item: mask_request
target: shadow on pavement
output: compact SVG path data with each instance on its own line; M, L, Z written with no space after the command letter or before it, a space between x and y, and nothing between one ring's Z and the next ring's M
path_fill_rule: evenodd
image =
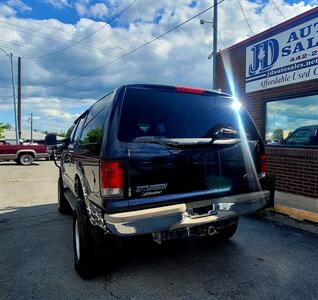
M2 265L13 280L16 276L15 271L15 264L19 264L19 269L22 274L30 272L28 268L32 264L33 276L42 271L42 267L39 263L40 260L46 261L47 270L50 274L50 270L53 266L48 260L53 253L58 253L54 260L54 270L59 273L66 270L76 276L73 267L72 226L72 216L63 216L58 213L56 204L43 205L28 207L15 207L13 206L0 210L0 238L2 245L0 251L2 258L6 256L6 260L1 260ZM232 263L228 256L235 251L239 251L239 247L235 243L230 241L220 244L198 239L189 239L169 241L160 245L154 242L151 236L145 236L120 239L120 246L111 270L104 274L109 278L113 275L120 276L121 272L126 272L128 268L135 268L139 269L141 265L150 267L152 263L162 265L168 262L166 272L175 272L170 267L170 263L185 263L184 267L190 271L197 262L212 256L224 257L224 264ZM25 251L31 255L28 260L25 260Z
M245 298L260 299L313 297L317 296L316 277L318 266L314 263L317 255L318 243L317 239L309 235L303 235L287 227L282 227L251 218L242 219L237 233L230 241L223 243L214 243L200 239L178 240L159 245L155 243L148 237L131 238L123 242L111 269L102 276L89 281L82 280L76 273L73 266L72 231L72 217L59 215L56 203L38 206L26 207L10 207L0 210L0 299L96 299L105 298L128 299L132 298L145 299L157 298L162 299L180 298L185 299L206 299ZM299 274L307 278L299 280Z
M20 165L14 162L8 162L10 163L0 161L0 167L3 166L10 166L25 167L37 166L40 164L36 162L34 162L30 165L24 166L25 165Z

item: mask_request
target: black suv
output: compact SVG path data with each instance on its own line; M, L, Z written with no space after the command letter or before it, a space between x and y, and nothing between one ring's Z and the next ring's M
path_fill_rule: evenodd
M265 155L263 143L252 120L238 100L226 94L194 88L138 84L121 86L95 103L74 122L70 138L62 154L58 183L59 195L58 205L61 213L74 212L73 232L75 267L78 273L84 278L92 277L101 267L105 270L110 259L117 236L127 236L151 234L156 242L192 236L209 236L220 239L229 239L237 229L239 214L255 211L265 206L269 198L269 191L262 188L262 181L265 176Z

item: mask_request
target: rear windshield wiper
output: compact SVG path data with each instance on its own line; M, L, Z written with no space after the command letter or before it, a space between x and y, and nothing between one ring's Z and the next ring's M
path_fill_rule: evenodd
M225 145L228 144L228 145L237 143L241 141L243 133L242 133L238 130L228 125L225 125L221 123L217 123L216 125L208 130L204 137L209 137L213 139L212 143L215 144ZM252 140L251 134L244 132L244 135L247 139Z
M206 138L212 138L213 140L219 138L225 137L226 138L236 138L240 137L239 131L228 125L220 124L222 123L217 123L217 124L208 130L204 136Z
M233 145L241 142L242 141L241 138L224 138L220 139L214 139L212 142L213 145Z
M233 145L238 143L242 141L241 140L240 138L223 138L219 139L215 138L216 139L208 138L161 138L150 136L141 136L143 137L138 137L133 140L133 142L148 143L152 143L159 144L164 146L177 147L195 146L208 145Z
M165 146L176 146L179 145L175 142L171 141L168 139L155 137L153 136L141 136L134 139L133 142L146 143L152 143L159 144Z
M152 143L160 144L165 146L176 147L196 146L205 145L211 145L213 141L211 138L163 138L165 137L160 138L151 136L141 136L143 137L138 137L133 140L133 142Z

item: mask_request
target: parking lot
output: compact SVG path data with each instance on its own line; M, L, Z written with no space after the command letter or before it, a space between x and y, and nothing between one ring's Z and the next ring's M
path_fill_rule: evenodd
M317 259L318 251L318 237L310 233L254 217L246 217L242 218L236 235L228 242L219 244L198 240L177 241L160 246L146 240L128 242L118 255L117 261L110 273L89 281L82 280L73 269L72 236L72 217L59 215L56 208L56 183L58 171L52 162L42 161L28 167L18 166L13 163L0 163L0 299L128 299L132 298L141 299L157 298L162 299L222 299L226 298L245 299L317 299L318 295L317 285L318 265Z

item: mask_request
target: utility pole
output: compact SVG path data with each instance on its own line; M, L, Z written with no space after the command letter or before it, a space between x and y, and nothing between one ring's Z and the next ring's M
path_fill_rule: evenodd
M11 68L12 86L13 96L14 104L14 108L15 126L16 144L19 144L18 133L17 119L16 104L15 87L14 73L13 66L13 55L11 52L10 55Z
M20 140L21 138L22 132L21 121L21 117L22 113L21 108L22 105L21 100L21 57L18 57L18 99L17 108L18 126L18 135Z
M218 8L218 4L217 0L214 0L214 6L213 10L214 14L213 19L213 74L212 85L213 89L216 89L216 64L217 46L217 28L218 22L217 18L218 12L217 13Z
M14 105L14 109L15 125L15 129L16 141L17 145L19 143L18 138L17 118L16 109L15 89L14 73L13 68L13 55L11 52L10 54L5 51L4 49L0 48L0 52L1 51L6 54L9 58L10 59L11 69L12 85L13 97Z
M33 143L33 115L31 112L31 119L30 117L31 127L31 137L30 135L31 139L31 143Z

